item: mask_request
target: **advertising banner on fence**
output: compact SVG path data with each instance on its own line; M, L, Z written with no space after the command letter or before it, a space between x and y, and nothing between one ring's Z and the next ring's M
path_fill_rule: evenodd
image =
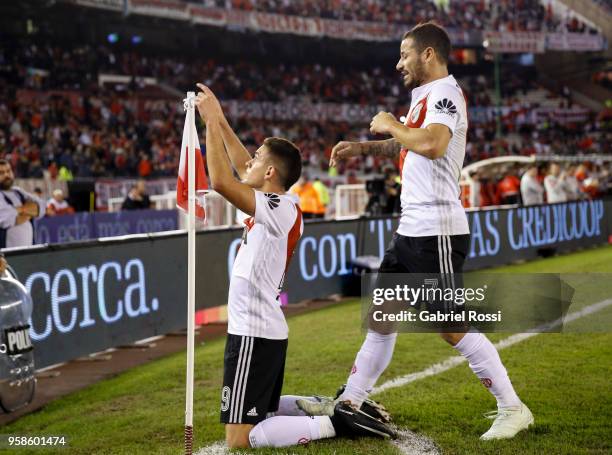
M31 293L34 304L30 334L35 346L36 364L39 368L112 347L184 328L186 324L186 234L156 234L147 238L113 240L77 245L66 245L7 252L7 259ZM568 251L606 243L612 232L612 201L597 200L519 208L472 211L468 213L472 238L465 270L473 270L536 258L543 254ZM397 226L397 218L309 222L297 247L287 276L285 288L289 303L336 294L350 294L360 287L360 277L353 274L353 260L361 255L381 258ZM241 240L242 229L199 232L197 238L196 309L226 305L230 271Z
M225 110L231 118L248 118L278 120L296 120L369 123L380 110L388 110L388 106L380 105L366 105L343 103L319 103L315 104L291 102L252 102L237 100L229 100L222 103ZM527 109L523 106L503 106L500 111L503 117L524 115L525 122L534 123L548 119L553 119L557 122L563 124L587 120L590 110L581 107L561 108L543 107ZM495 119L496 107L476 107L468 109L471 123L483 123Z
M178 229L178 219L176 210L141 210L137 211L124 211L107 213L101 212L81 213L43 218L35 221L35 244L75 242L100 238L144 233L168 231Z
M162 17L165 18L187 20L190 18L189 10L185 2L174 0L129 0L129 12L138 14Z
M416 24L390 24L385 22L336 20L317 17L309 17L294 15L287 15L235 9L211 8L195 4L188 4L174 0L128 0L128 11L132 13L157 16L167 18L189 20L197 24L225 27L231 30L251 30L259 32L276 33L285 33L306 36L335 38L339 39L377 41L398 41L406 31ZM449 34L455 46L473 46L481 44L481 33L450 29ZM86 4L94 3L90 6L98 6L98 2L94 0L83 0Z
M277 119L288 120L353 122L368 123L379 111L384 110L384 105L366 105L343 103L320 103L314 104L298 102L249 102L233 100L222 103L229 116L236 118Z
M492 52L519 53L541 53L545 51L546 37L545 33L539 32L501 32L487 31L483 33L483 40L487 43L486 48Z
M97 8L118 11L122 11L124 8L126 0L74 0L75 3L82 6L92 7Z
M584 33L548 33L546 38L547 42L546 48L549 50L570 51L597 51L605 49L605 41L603 36Z

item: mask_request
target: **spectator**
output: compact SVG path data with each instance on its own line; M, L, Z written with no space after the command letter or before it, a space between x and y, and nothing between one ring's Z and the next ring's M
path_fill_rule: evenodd
M138 173L141 178L146 178L151 176L152 170L152 164L147 154L141 151L140 156L140 160L138 166Z
M45 212L45 203L34 195L30 194L19 188L13 186L14 180L14 175L10 163L6 160L0 158L0 191L3 195L0 198L0 248L22 247L34 245L34 231L33 220L44 216Z
M565 202L567 199L565 185L565 174L561 172L560 166L556 163L551 163L549 167L549 171L544 180L544 186L546 193L546 199L548 203L552 203Z
M470 189L469 198L469 207L481 207L481 196L480 198L481 191L480 174L478 171L474 171L471 176L472 180L472 184Z
M40 199L44 199L44 197L42 189L39 187L35 187L33 190L34 195L38 198Z
M480 191L480 195L481 206L485 207L490 206L498 205L499 201L497 198L497 193L495 184L491 175L493 173L490 171L486 171L483 169L479 171Z
M517 176L515 168L513 167L505 172L506 175L497 183L497 191L499 200L501 205L512 204L518 204L520 201L520 181Z
M523 175L521 179L521 183L520 188L523 205L529 206L530 205L544 204L544 189L538 179L538 167L535 165L531 165Z
M146 192L145 183L143 180L139 180L130 190L124 201L122 205L122 210L132 210L151 209L151 202L149 197Z
M65 199L64 195L62 190L58 188L53 191L52 196L47 203L47 209L46 213L50 216L72 214L74 213L74 210Z
M291 192L297 194L299 198L299 205L305 219L312 219L323 218L325 214L325 208L321 201L318 193L313 184L309 179L307 174L302 173L302 175L296 184L291 188Z
M580 188L580 185L575 175L576 173L576 165L569 165L566 171L565 184L564 189L566 193L566 200L570 201L579 200L583 195Z
M395 167L390 167L385 170L385 181L386 201L386 205L384 208L383 213L388 214L395 214L400 212L400 201L401 183L401 179Z
M320 203L323 205L324 210L323 214L325 214L330 201L328 187L318 178L320 177L315 177L313 184L313 186L319 198Z

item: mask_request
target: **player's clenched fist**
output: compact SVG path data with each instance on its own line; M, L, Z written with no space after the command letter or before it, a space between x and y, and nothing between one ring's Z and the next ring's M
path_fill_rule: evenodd
M370 125L370 129L371 133L376 134L384 134L388 133L392 125L397 121L394 116L390 113L381 111L373 118Z
M333 147L330 159L329 166L335 168L337 161L347 159L354 156L358 156L363 153L362 148L362 144L355 142L341 141Z
M198 83L197 85L201 90L196 97L195 104L203 120L207 122L221 118L223 115L222 109L218 100L212 91L206 86L204 84Z

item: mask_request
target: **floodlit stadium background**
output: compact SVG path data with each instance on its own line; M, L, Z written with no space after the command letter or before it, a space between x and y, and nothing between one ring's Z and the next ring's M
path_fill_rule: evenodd
M461 186L473 237L467 269L498 267L518 261L536 261L500 270L509 272L610 273L612 228L612 72L608 42L612 36L609 1L518 0L512 1L324 1L27 0L0 4L0 157L11 162L19 186L50 201L47 216L35 222L36 246L6 251L7 259L34 299L31 334L39 377L33 404L0 417L1 433L68 435L72 453L177 453L181 449L184 357L181 353L133 370L129 368L180 350L185 338L163 336L186 327L186 240L183 215L176 210L176 179L184 117L182 100L198 81L208 84L221 100L231 124L251 152L268 136L288 137L303 152L305 181L294 190L311 217L293 260L282 301L292 315L312 300L355 295L355 258L380 257L397 224L397 162L369 157L327 168L331 147L340 140L368 140L370 118L382 109L404 117L411 101L396 69L401 34L420 21L435 20L447 28L454 46L449 71L459 80L468 100L470 128ZM501 352L543 418L535 433L516 443L496 446L503 453L592 453L611 449L604 422L610 418L606 385L610 365L609 334L542 335ZM199 226L196 319L201 336L214 340L197 352L195 426L197 446L207 446L222 438L221 426L216 423L223 326L229 271L241 236L241 215L214 193L207 197L208 224ZM291 337L286 392L332 394L343 379L360 341L358 303L350 301L290 319ZM465 420L466 434L482 425L458 400L486 400L463 369L458 379L462 396L454 395L448 382L457 376L444 372L430 381L391 390L381 395L401 424L427 436L445 453L467 453L492 451L466 439L461 429L444 427L441 412ZM525 207L520 197L520 178L534 163L542 180L551 162L558 162L571 185L566 202ZM442 344L420 335L405 341L384 380L423 370L449 356ZM364 453L403 450L377 443L344 442L318 444L317 453ZM140 179L153 204L149 210L122 210L126 196ZM585 307L611 298L603 291L582 302ZM316 327L323 340L313 340L303 326ZM70 208L53 196L60 188ZM143 339L146 349L124 349ZM204 150L204 126L197 123ZM318 372L310 383L300 376ZM588 429L573 428L573 417ZM128 371L112 382L100 380ZM82 361L95 353L98 362ZM127 424L140 428L126 433Z

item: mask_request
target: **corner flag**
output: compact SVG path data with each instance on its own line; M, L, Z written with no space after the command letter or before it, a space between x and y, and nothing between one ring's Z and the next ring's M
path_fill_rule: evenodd
M205 172L204 165L196 129L195 124L195 115L191 119L191 126L189 119L189 112L186 115L182 139L177 185L176 202L178 208L188 214L188 156L189 134L193 135L192 139L195 146L195 152L196 176L195 180L196 198L196 207L195 216L200 219L204 219L205 215L203 197L208 188L208 184Z

